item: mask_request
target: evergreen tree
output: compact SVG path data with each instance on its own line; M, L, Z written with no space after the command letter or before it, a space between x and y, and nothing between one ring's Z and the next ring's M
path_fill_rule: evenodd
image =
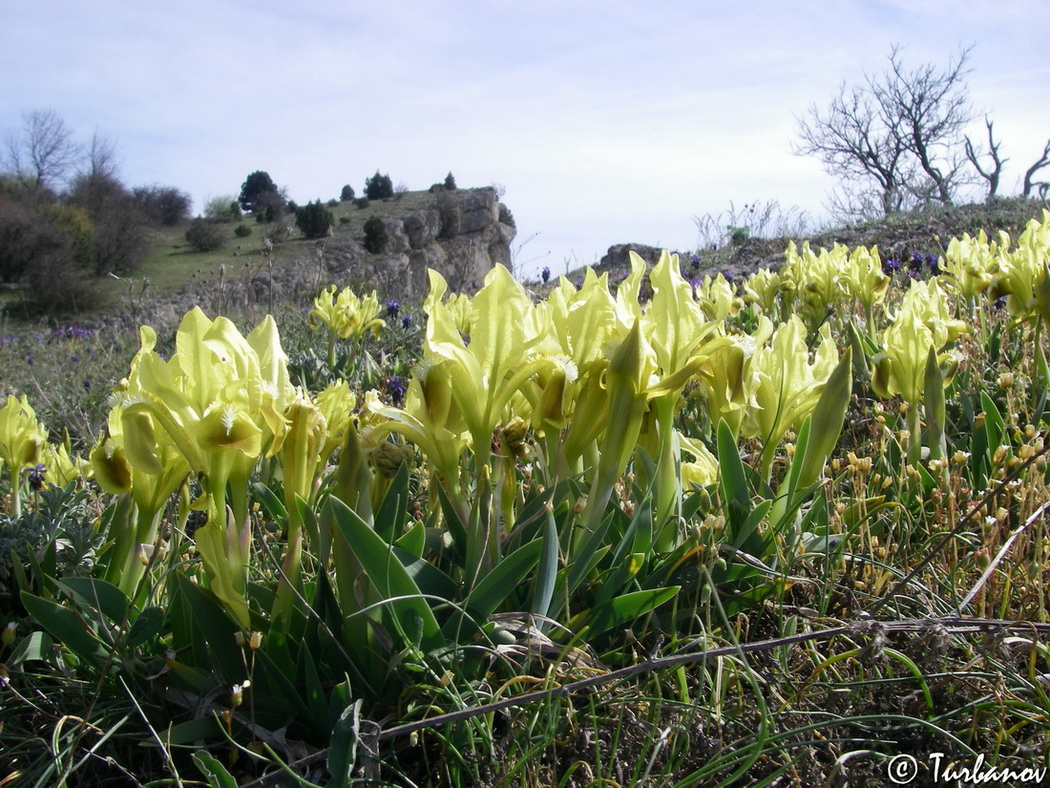
M296 224L307 238L318 238L326 236L330 228L334 223L333 213L318 200L315 202L309 202L306 206L298 207L295 213L296 217Z

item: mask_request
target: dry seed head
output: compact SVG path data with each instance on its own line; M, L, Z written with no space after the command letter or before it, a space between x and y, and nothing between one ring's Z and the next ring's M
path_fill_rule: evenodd
M870 472L872 465L872 460L870 457L858 458L854 452L847 452L847 459L852 471L864 473Z
M1004 389L1012 387L1014 383L1014 376L1012 372L1005 372L1000 374L997 381L999 386Z

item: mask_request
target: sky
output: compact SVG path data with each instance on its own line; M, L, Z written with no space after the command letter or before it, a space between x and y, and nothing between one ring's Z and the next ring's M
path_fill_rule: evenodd
M249 172L264 170L298 202L337 197L344 183L362 193L366 177L379 170L410 189L425 189L451 171L460 187L500 186L516 221L514 272L523 277L594 263L615 243L639 243L688 252L699 245L697 216L727 217L756 200L827 222L827 198L837 183L816 158L794 155L799 116L830 102L842 83L852 85L885 68L891 47L898 46L906 66L945 65L971 44L967 85L977 115L972 134L983 141L985 113L994 121L1005 163L1002 193L1018 193L1023 173L1041 154L1050 134L1050 3L1043 0L913 0L635 0L371 0L193 0L138 2L107 0L0 0L0 135L18 133L25 113L53 109L84 143L97 131L115 141L122 176L126 184L175 186L192 196L197 212L211 196L236 195Z

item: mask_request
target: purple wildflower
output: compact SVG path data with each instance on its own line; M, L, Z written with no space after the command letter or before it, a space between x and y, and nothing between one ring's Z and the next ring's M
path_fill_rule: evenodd
M46 469L45 465L41 463L30 468L28 472L28 479L30 488L35 491L41 490L44 484L46 473Z
M399 406L403 403L407 390L407 384L404 378L397 376L391 376L387 382L387 390L394 404Z

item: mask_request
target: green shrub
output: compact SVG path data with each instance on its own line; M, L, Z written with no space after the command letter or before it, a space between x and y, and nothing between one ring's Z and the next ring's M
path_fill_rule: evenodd
M394 195L394 189L392 181L388 174L380 174L378 170L372 177L366 179L365 186L365 196L371 200L388 199Z
M318 200L296 209L296 224L307 238L317 238L324 237L334 223L333 213Z
M353 199L354 206L358 209L365 209L369 207L370 203L369 199L365 197Z
M234 233L238 238L242 238L250 236L252 233L252 229L248 226L242 223L235 228Z
M201 218L195 218L186 233L186 240L196 251L201 252L214 251L223 247L226 242L226 232L221 225Z
M365 223L364 228L365 236L364 241L364 245L367 251L373 254L379 254L385 251L389 240L389 236L382 220L378 216L373 216Z
M348 184L343 186L340 195L340 201L350 201L354 199L355 195L354 189Z
M750 238L750 227L746 226L738 226L730 225L726 228L729 234L731 244L738 247L744 245Z
M221 195L208 199L204 207L203 215L205 219L214 222L227 222L232 221L241 217L241 211L239 203L237 199L231 195Z
M278 188L268 173L264 171L255 171L248 176L242 186L239 198L239 204L246 211L257 212L261 209L265 210L270 201L264 196L278 192Z
M452 191L457 189L456 181L451 171L450 170L444 181L443 185L446 190Z

